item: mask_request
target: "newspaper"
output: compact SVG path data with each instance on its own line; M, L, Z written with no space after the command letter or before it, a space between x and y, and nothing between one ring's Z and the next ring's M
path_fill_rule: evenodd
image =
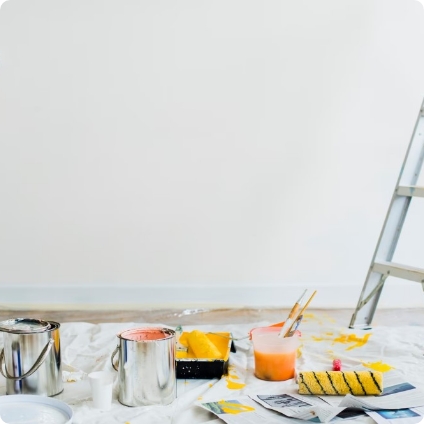
M367 414L372 418L379 424L413 424L424 423L424 408L406 408L408 409L389 410L367 411Z
M233 399L221 400L210 402L197 403L198 405L212 412L227 424L256 424L260 423L273 424L280 424L285 423L287 424L302 423L302 420L287 418L276 412L262 407L249 397L247 396L241 396Z
M230 400L221 400L214 402L202 403L198 405L213 412L226 423L235 424L242 424L267 422L272 424L277 421L281 423L283 416L287 421L302 421L325 422L343 420L355 418L366 413L379 424L412 424L421 423L424 419L424 392L418 389L409 383L404 381L401 375L392 371L385 376L385 382L386 386L382 394L378 396L304 396L291 392L276 394L257 394L234 398ZM280 413L278 417L268 413Z

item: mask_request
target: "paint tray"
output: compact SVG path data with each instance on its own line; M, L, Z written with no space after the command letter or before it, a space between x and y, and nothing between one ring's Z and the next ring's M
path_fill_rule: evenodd
M188 352L177 350L176 357L176 375L178 379L204 379L221 378L222 375L227 374L228 370L230 351L232 351L232 346L231 333L225 332L219 332L212 334L207 332L206 335L219 350L221 352L223 359L199 358L195 358L188 350ZM188 333L183 333L182 337L186 337Z

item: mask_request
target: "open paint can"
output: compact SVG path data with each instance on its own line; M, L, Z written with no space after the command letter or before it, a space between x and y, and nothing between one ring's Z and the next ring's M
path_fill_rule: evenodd
M173 330L167 328L153 327L146 327L127 330L117 335L119 343L112 354L111 359L114 369L118 371L119 391L118 400L123 404L129 406L139 406L159 404L166 405L172 402L176 397L175 333ZM117 365L115 361L115 355L118 355Z
M6 379L6 395L25 394L48 396L55 396L63 391L60 345L59 330L60 324L56 322L25 318L18 318L0 322L0 330L3 334L4 347L0 354L0 372Z

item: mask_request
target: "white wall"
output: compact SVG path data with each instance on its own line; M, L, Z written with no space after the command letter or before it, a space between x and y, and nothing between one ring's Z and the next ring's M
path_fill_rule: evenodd
M315 306L355 306L365 277L424 94L424 9L415 0L266 0L194 0L168 1L126 0L10 0L0 9L0 281L5 289L2 302L101 302L152 304L173 303L289 306L305 286L318 289ZM399 246L398 259L422 267L424 228L421 205L414 209ZM383 291L381 306L399 305L399 293L406 294L406 305L424 306L424 297L420 284L395 281Z

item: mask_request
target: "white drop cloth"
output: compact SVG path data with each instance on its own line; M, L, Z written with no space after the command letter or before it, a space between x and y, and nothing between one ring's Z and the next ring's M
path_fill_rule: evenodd
M63 323L60 330L64 376L68 381L64 383L64 392L56 397L71 405L74 412L74 424L165 424L169 423L176 424L218 423L222 422L214 415L194 404L199 400L206 401L237 396L241 394L258 393L282 393L286 387L296 387L294 380L283 382L268 382L257 379L253 374L254 365L252 348L250 340L235 341L237 352L230 355L230 374L219 379L207 380L177 380L177 398L170 406L128 407L121 404L117 401L118 389L116 377L115 381L112 410L105 412L101 412L92 408L89 384L85 374L98 370L113 370L110 359L118 340L116 334L126 329L150 325L158 325L173 328L165 323L108 323L104 324L74 323ZM356 366L391 367L404 374L406 380L417 387L424 389L424 326L385 327L381 325L370 330L350 330L347 326L339 327L329 315L306 314L300 328L302 335L301 355L297 363L297 370L327 370L331 369L333 359L340 357L344 371ZM259 322L255 324L243 325L204 325L183 327L186 332L195 329L214 332L220 331L231 332L236 339L246 336L253 327L269 325L269 322ZM5 394L5 379L0 377L0 394ZM373 419L363 417L360 422L372 423Z

